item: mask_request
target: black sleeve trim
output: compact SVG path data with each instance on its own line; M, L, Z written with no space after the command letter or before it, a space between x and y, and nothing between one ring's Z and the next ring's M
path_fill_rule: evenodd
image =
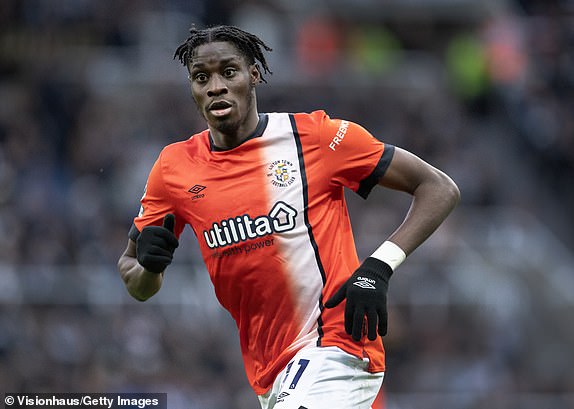
M379 181L383 176L388 168L390 164L395 151L395 147L389 144L385 144L384 150L379 161L370 175L361 181L358 189L356 193L364 199L366 199L375 185L377 185Z
M132 224L128 234L128 237L135 242L137 239L140 233L140 232L135 225L136 224Z

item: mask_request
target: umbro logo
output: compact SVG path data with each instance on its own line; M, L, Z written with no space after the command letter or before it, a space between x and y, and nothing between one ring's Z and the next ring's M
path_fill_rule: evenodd
M193 197L192 195L192 200L203 198L205 195L201 193L205 188L206 190L206 186L205 186L197 184L193 186L187 191L193 194L195 195Z
M195 184L197 185L192 186L188 191L192 193L197 194L204 190L206 187L206 186Z
M358 282L357 280L352 284L355 285L361 288L368 289L375 289L377 288L374 286L375 282L376 281L365 277L357 277Z
M283 402L290 394L287 392L283 392L278 395L276 402L277 403Z

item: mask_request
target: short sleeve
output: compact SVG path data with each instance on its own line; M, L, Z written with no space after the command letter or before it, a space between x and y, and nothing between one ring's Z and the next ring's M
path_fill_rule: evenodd
M175 234L178 238L183 230L183 223L178 221L176 208L173 201L170 197L169 193L165 186L163 175L162 162L161 154L154 164L149 174L143 195L140 201L141 205L139 213L134 219L132 228L130 229L129 236L134 241L144 227L152 225L161 225L166 214L171 213L176 215Z
M368 196L371 190L385 173L392 159L394 151L394 146L381 142L360 125L346 120L332 119L325 115L321 122L320 133L323 158L332 183L349 188L364 198Z

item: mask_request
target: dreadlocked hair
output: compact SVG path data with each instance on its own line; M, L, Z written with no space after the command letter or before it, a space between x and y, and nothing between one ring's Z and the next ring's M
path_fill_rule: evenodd
M259 61L265 73L272 74L269 68L262 50L271 51L273 50L256 36L233 26L221 25L200 30L193 27L190 30L190 35L185 42L178 47L175 52L174 59L178 59L186 68L192 60L194 49L203 44L220 41L233 43L238 49L247 59L250 64L254 64ZM261 71L261 81L267 82L263 77Z

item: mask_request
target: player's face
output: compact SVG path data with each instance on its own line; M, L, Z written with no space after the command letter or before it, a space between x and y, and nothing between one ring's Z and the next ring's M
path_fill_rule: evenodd
M255 98L255 84L260 80L260 74L255 65L248 64L245 58L231 42L212 42L197 47L194 51L192 61L189 65L191 88L193 97L198 107L211 129L229 135L242 136L238 134L248 127L246 123L255 119L255 125L257 120L257 114Z

